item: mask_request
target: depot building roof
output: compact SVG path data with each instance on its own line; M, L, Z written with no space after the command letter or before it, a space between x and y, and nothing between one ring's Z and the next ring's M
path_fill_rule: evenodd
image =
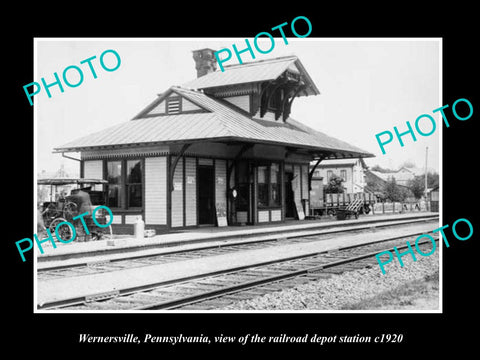
M224 72L212 70L198 75L199 77L181 86L173 86L163 93L136 116L130 120L69 142L55 148L53 152L78 152L99 149L122 147L189 143L207 141L227 143L251 143L277 145L307 151L313 155L331 158L369 157L373 155L355 146L313 129L291 118L288 111L283 111L284 119L276 121L264 115L269 105L269 100L257 106L265 111L259 116L260 111L248 111L248 107L239 106L224 94L218 97L217 92L251 86L256 89L258 101L263 101L259 92L271 90L273 97L284 87L281 94L290 92L290 104L296 96L318 95L319 91L296 55L284 57L226 66ZM209 69L215 69L212 49L201 49L202 55L199 61L208 62Z
M127 146L135 145L183 143L209 140L223 142L239 142L281 145L306 149L315 152L326 152L345 157L366 157L374 156L352 145L312 129L289 117L285 122L277 122L253 118L227 104L224 100L214 98L199 91L174 86L161 95L163 97L174 94L181 96L202 109L200 112L153 116L149 113L144 115L83 137L72 141L55 148L55 152L69 152L116 146Z

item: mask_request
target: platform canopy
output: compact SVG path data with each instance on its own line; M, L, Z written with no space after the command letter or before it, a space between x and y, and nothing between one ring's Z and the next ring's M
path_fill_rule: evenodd
M84 184L108 184L108 181L103 179L96 179L74 178L44 178L42 179L37 179L37 184L40 185L62 185L79 184L83 185Z

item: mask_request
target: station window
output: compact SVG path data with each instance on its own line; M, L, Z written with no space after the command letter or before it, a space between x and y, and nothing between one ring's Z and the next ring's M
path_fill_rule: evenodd
M125 209L142 207L143 203L142 198L142 161L138 159L136 160L129 160L107 161L107 168L108 192L108 206L114 208L121 208Z
M341 170L340 173L340 177L345 181L347 181L347 171L345 170Z
M122 183L121 179L122 175L122 166L121 161L108 161L107 164L107 179L109 184L108 187L108 206L114 208L121 207L121 203Z
M278 163L271 163L273 164L262 166L257 166L257 186L258 194L257 198L259 207L280 206L281 204L281 180L280 167Z
M126 187L127 189L127 204L128 208L137 207L142 207L142 164L141 160L129 160L126 162L127 166Z
M258 187L257 185L258 193L258 206L263 207L265 207L269 205L269 167L267 166L259 166L257 170L258 170Z
M271 188L271 205L276 206L280 206L281 204L281 185L280 168L279 164L275 163L271 165L270 170L271 168L270 174L271 174L270 178Z
M331 179L333 175L333 171L332 170L328 170L327 173L327 181L329 182Z

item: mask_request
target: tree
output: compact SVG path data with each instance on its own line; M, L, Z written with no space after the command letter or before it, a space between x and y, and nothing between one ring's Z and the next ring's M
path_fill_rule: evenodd
M396 171L386 168L382 168L382 167L378 165L375 165L369 169L372 171L374 171L382 173L391 173Z
M407 191L398 185L397 186L395 178L392 178L386 182L383 190L385 194L386 199L391 201L394 202L401 202L405 200L405 199L408 195Z
M417 176L415 176L414 179L408 181L408 185L407 185L413 193L416 199L420 199L423 196L424 192L424 181L423 177Z
M407 160L407 161L404 162L401 166L401 167L410 168L415 168L415 163L412 161Z
M330 179L330 180L325 188L325 193L342 193L344 192L344 188L342 184L343 183L343 179L335 174L333 174Z
M425 188L425 178L423 174L419 176L415 176L414 179L410 180L407 185L417 199L421 198L424 194ZM439 176L437 173L433 173L427 172L427 188L433 188L439 186Z

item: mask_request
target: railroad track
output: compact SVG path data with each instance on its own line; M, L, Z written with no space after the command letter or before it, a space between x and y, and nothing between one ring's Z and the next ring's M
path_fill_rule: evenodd
M282 245L315 241L328 239L341 232L342 234L364 232L362 233L374 232L381 229L437 220L438 218L427 217L423 218L384 222L370 223L360 227L356 226L349 229L344 228L340 229L333 228L328 230L322 229L315 232L310 231L308 235L292 234L288 234L284 237L278 237L249 240L232 241L220 243L213 245L200 245L195 248L171 250L155 254L136 255L128 254L128 257L113 258L109 260L94 261L82 263L48 266L42 267L37 269L37 279L42 281L67 277L72 277L119 270L137 267L147 266L217 255L239 251L257 249L276 246L280 241Z
M140 288L123 289L112 292L91 295L83 297L42 304L37 308L42 309L93 310L152 310L183 309L187 310L200 309L210 310L222 307L232 302L283 289L328 276L334 273L340 273L361 268L375 266L376 262L374 256L381 251L390 250L395 246L399 249L406 248L406 240L413 242L420 233L396 238L390 238L372 243L367 243L319 253L305 255L233 269L220 273L205 274L168 283L151 285ZM423 247L428 247L432 245L428 241L418 244Z

